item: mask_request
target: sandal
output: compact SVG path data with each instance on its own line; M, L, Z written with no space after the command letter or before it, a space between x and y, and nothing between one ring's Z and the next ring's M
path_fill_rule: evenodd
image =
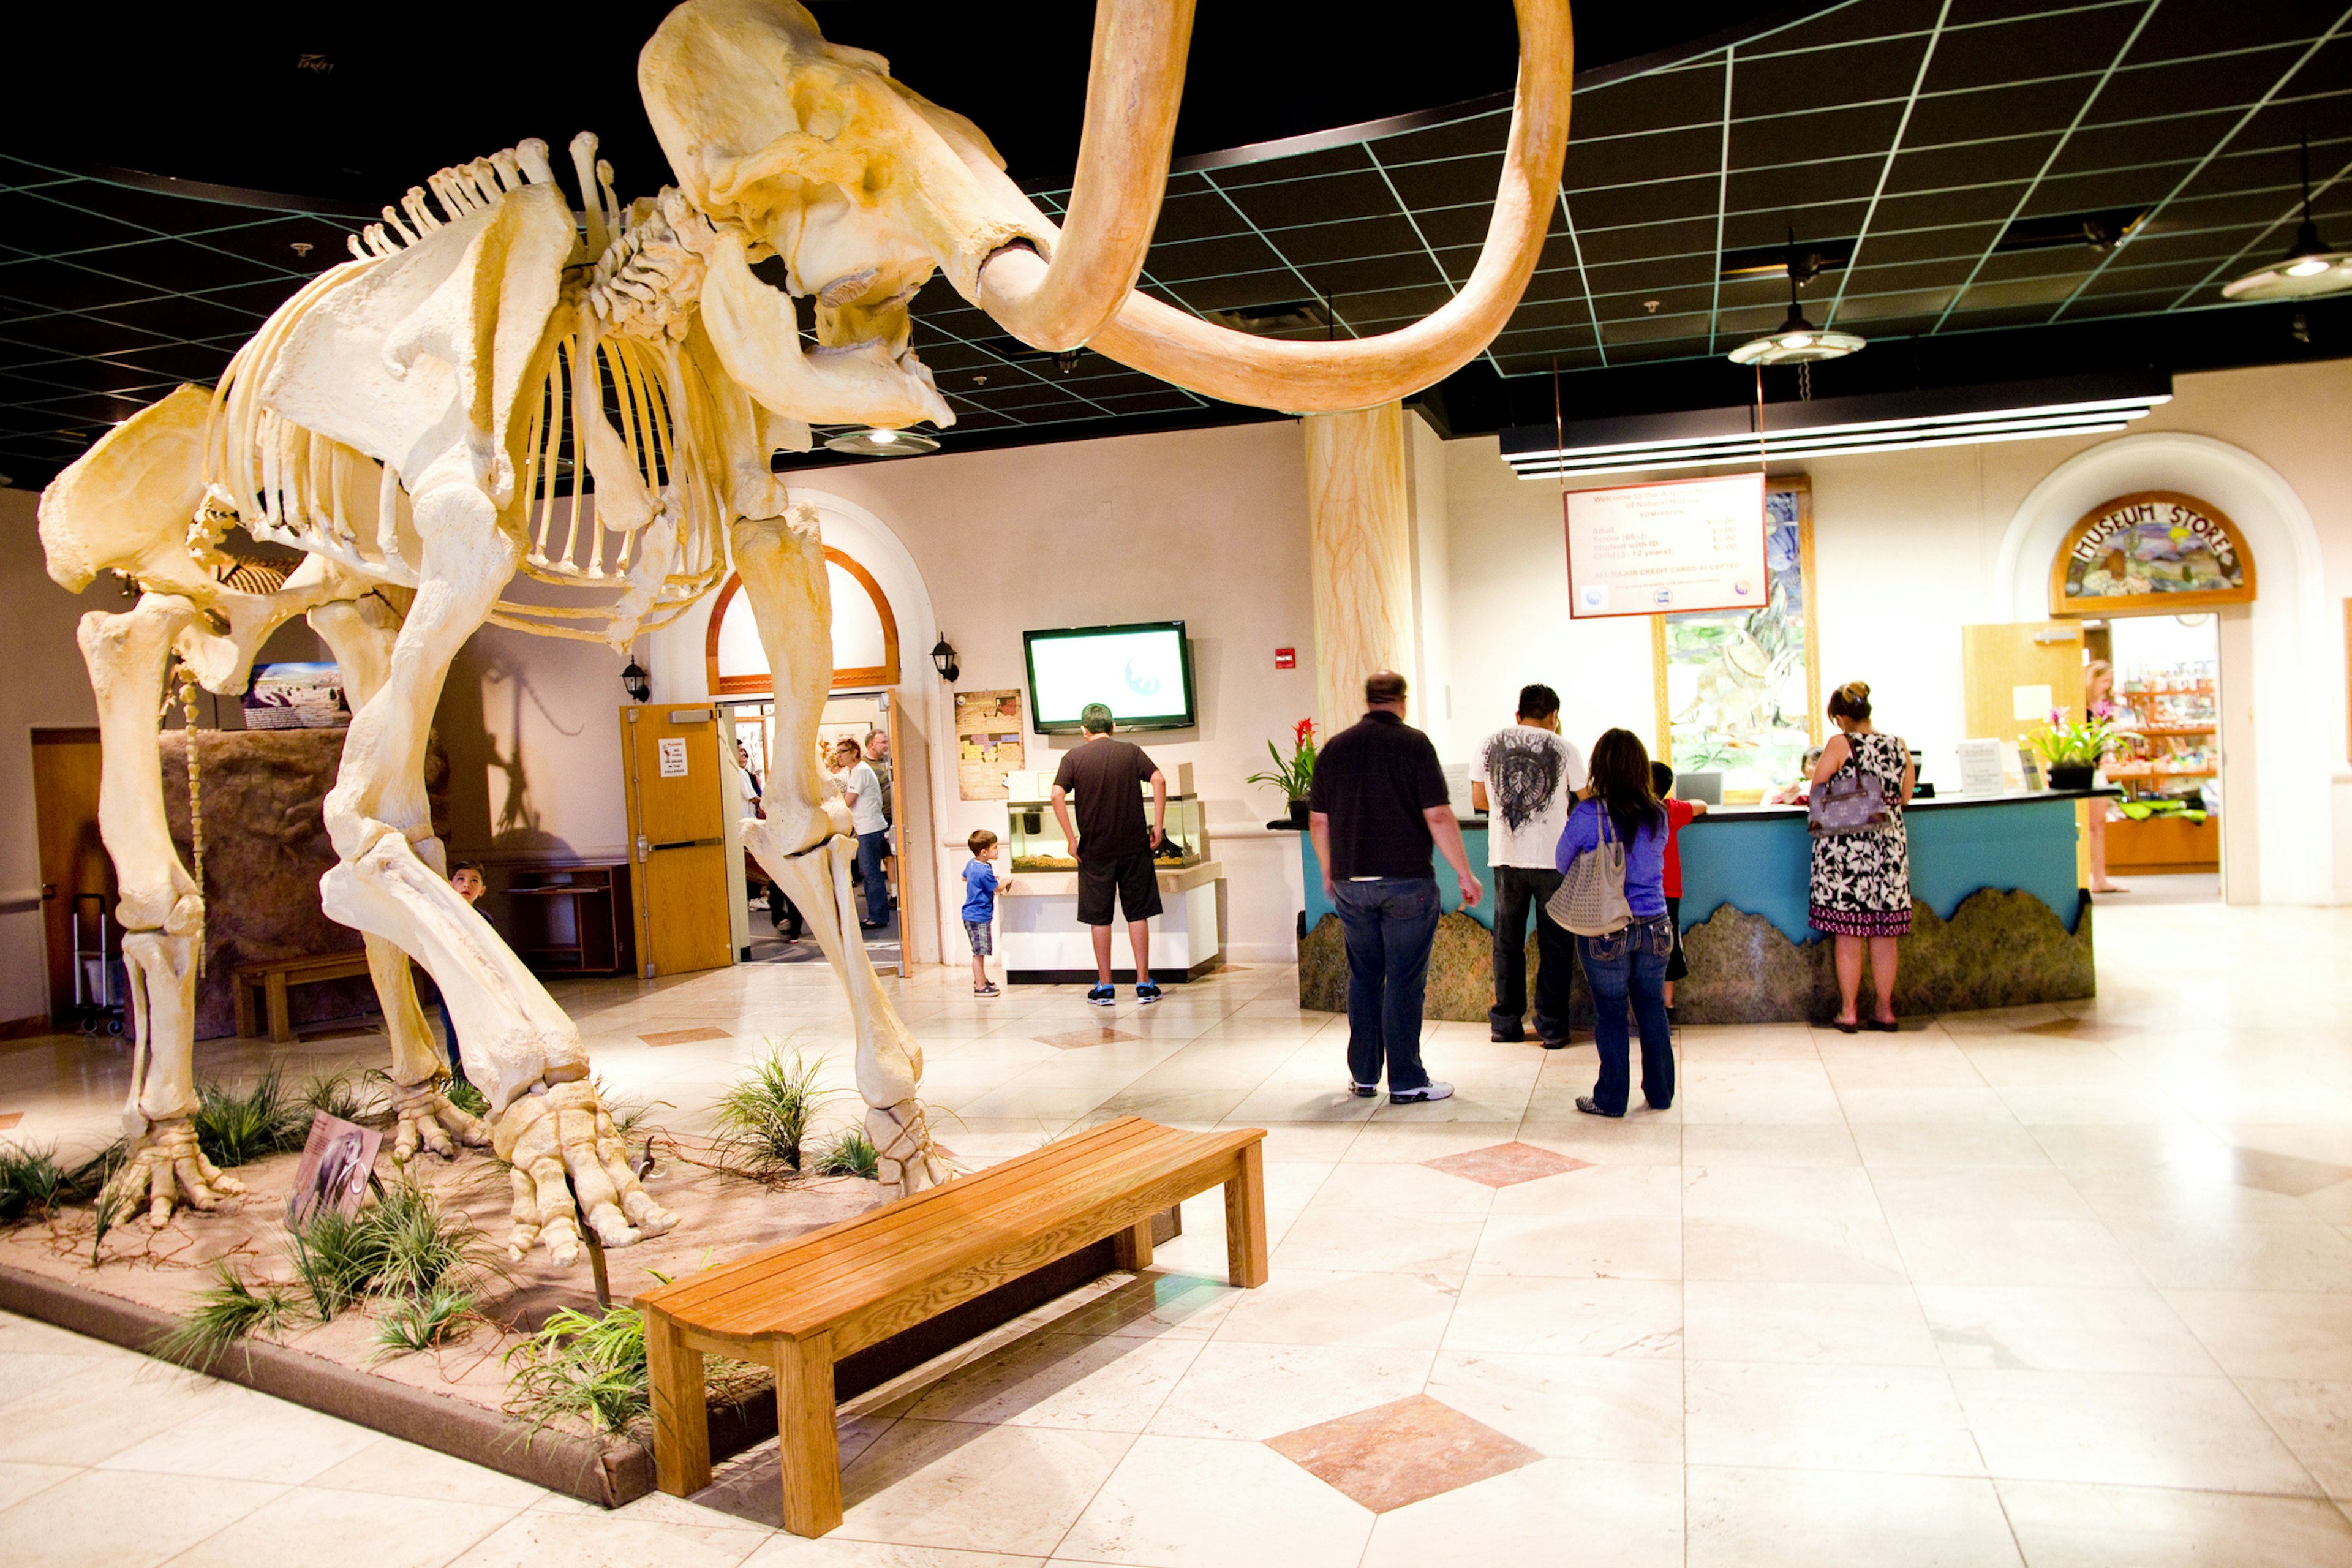
M1894 1019L1881 1020L1874 1018L1867 1021L1862 1026L1874 1032L1895 1033L1899 1031L1899 1022Z
M1860 1032L1862 1026L1858 1020L1853 1022L1832 1019L1832 1026L1842 1034L1852 1035Z

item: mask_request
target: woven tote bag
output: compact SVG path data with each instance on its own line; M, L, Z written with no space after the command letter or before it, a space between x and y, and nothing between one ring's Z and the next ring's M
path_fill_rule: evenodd
M1579 854L1563 874L1561 883L1544 906L1546 916L1571 933L1585 936L1609 935L1623 930L1633 919L1624 892L1625 850L1622 842L1611 837L1611 819L1605 805L1599 805L1600 840L1595 848Z

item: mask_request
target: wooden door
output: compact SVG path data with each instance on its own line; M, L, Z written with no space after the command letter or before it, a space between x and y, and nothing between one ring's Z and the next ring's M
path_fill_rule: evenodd
M1967 738L2015 741L2045 732L2049 710L2063 706L2073 720L2082 718L2084 700L2084 629L2078 625L2064 623L2029 623L1962 626Z
M713 706L630 705L621 708L631 858L635 882L639 963L646 977L719 967L734 962L730 906L736 880L725 847L726 776L720 766L717 714Z
M98 817L100 764L100 731L93 728L33 729L31 738L49 1012L52 1022L61 1026L74 1022L74 935L77 898L97 894L103 915L92 910L85 921L85 944L97 946L101 926L112 919L116 899L112 867L100 836Z

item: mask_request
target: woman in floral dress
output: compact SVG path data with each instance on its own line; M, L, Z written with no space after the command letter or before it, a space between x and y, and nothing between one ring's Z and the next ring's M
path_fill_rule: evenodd
M1867 683L1856 681L1842 686L1831 696L1826 710L1840 732L1829 740L1811 773L1816 790L1843 770L1852 769L1878 788L1894 810L1891 826L1853 833L1812 838L1809 924L1832 935L1842 1003L1834 1026L1846 1034L1864 1027L1890 1033L1897 1028L1893 1001L1897 964L1897 939L1909 933L1912 916L1906 831L1903 816L1916 783L1914 764L1902 740L1874 731ZM1875 1016L1865 1023L1858 1016L1858 996L1866 947L1876 995Z

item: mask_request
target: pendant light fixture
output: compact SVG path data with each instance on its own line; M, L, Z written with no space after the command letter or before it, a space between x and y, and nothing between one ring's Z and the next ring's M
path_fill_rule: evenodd
M2248 273L2222 287L2223 297L2233 300L2263 300L2313 297L2352 289L2352 253L2331 248L2322 241L2312 216L2307 132L2302 143L2301 175L2303 216L2293 246L2285 258Z
M908 457L928 454L939 450L940 443L936 438L925 433L911 430L873 427L833 436L823 442L827 450L841 454L883 458Z
M1789 317L1770 333L1749 340L1729 352L1730 362L1743 366L1798 363L1844 357L1866 346L1866 340L1857 334L1814 326L1806 317L1799 299L1799 289L1821 270L1818 254L1800 255L1790 233L1787 272L1791 291Z

